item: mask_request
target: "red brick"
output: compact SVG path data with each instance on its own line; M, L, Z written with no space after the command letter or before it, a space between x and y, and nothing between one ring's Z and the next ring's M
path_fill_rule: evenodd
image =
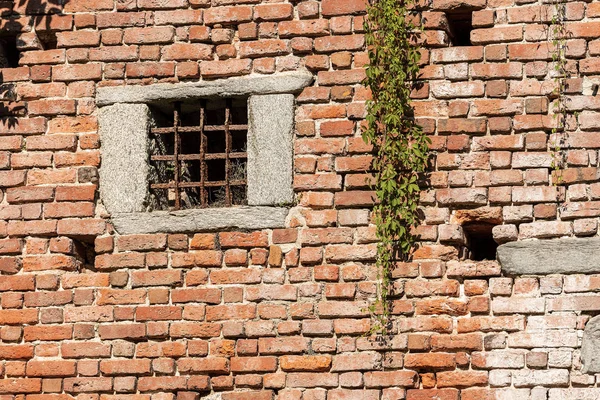
M92 12L102 10L113 10L114 4L112 0L81 0L76 2L68 2L65 6L64 11L68 13L87 12Z
M349 0L341 2L337 0L322 0L322 11L323 15L328 16L342 15L353 14L361 14L365 13L368 3L366 0Z
M231 371L235 373L245 373L252 372L256 373L273 372L277 370L277 357L234 357L230 359L231 367Z
M0 324L5 325L16 325L33 324L37 323L38 319L38 310L34 309L28 309L24 310L0 310Z
M162 52L163 60L212 60L212 47L208 45L195 43L194 44L182 43L178 43L163 47Z
M149 374L151 370L151 360L145 359L138 359L134 360L102 360L100 363L100 370L103 374L108 376L121 375L142 375Z
M253 319L256 314L256 305L252 304L248 304L246 305L228 305L208 306L206 312L206 321L219 321L237 319Z
M101 80L102 71L101 64L95 63L88 63L84 65L62 65L53 67L52 72L54 80L59 81L68 81Z
M220 232L219 235L219 241L221 246L225 248L232 247L264 247L268 246L267 234L264 232L244 233L240 232Z
M362 50L365 44L365 39L363 35L353 35L349 36L329 36L316 38L314 42L315 50L319 52L352 51L353 50Z
M221 396L223 400L271 400L273 397L273 392L269 390L263 391L254 391L231 393L225 393Z
M457 389L408 389L406 400L430 400L434 399L439 400L459 400L459 393Z
M327 355L301 356L291 356L287 355L280 358L281 370L288 372L324 372L328 371L331 365L331 357Z
M300 337L292 337L288 338L259 338L259 352L262 354L292 354L304 352L308 347L308 340Z
M176 268L185 267L201 266L204 267L220 267L222 262L222 253L219 251L205 250L203 251L197 251L189 253L172 253L172 267Z
M221 327L219 324L207 323L201 323L195 322L193 323L181 322L179 323L172 323L170 329L170 333L171 337L180 338L178 337L197 338L203 338L218 337L221 333Z
M180 320L182 317L182 308L173 306L152 306L148 307L136 307L136 321L148 321L171 320Z
M263 39L259 41L241 42L239 50L241 58L252 58L274 56L289 54L291 50L288 42L283 40L275 39Z
M18 379L12 378L8 379L0 379L0 394L7 394L30 393L40 393L42 386L42 379L38 378L20 378Z
M230 370L229 365L229 359L218 357L211 357L209 358L182 358L177 361L177 366L180 372L185 373L203 373L218 374L229 373Z
M0 355L4 360L8 360L29 359L33 358L34 354L33 349L34 351L33 345L27 344L21 345L0 345Z
M196 289L175 289L171 291L172 303L199 302L211 304L217 304L221 302L221 290L216 288L200 288Z
M45 255L43 256L28 256L23 258L23 270L27 272L50 270L59 270L72 271L76 269L78 265L77 261L74 257L63 255Z
M132 339L141 338L146 336L146 328L145 324L141 323L128 323L126 324L117 324L99 325L98 331L100 338L104 340L119 339Z
M75 368L77 364L73 361L36 361L32 360L27 363L27 368L26 372L29 377L58 377L75 376L76 372Z
M278 30L280 37L285 38L299 36L320 36L329 35L329 22L325 19L316 19L312 20L305 20L283 21L278 24Z
M238 6L212 7L205 12L204 20L207 25L236 23L247 22L251 20L253 15L252 7L248 6L240 5Z
M59 341L72 339L73 335L73 329L72 325L64 324L66 325L55 325L51 326L47 325L39 326L28 326L24 327L24 341Z
M125 290L115 289L98 289L97 302L98 305L133 304L142 304L146 302L146 290L142 289Z
M251 60L233 59L228 60L210 61L205 61L200 64L200 73L203 77L212 78L245 75L250 73L252 64Z
M19 64L23 65L38 64L36 65L45 64L59 64L64 63L66 59L66 55L65 50L61 49L54 50L40 50L23 52L23 57L19 60Z
M393 386L408 387L413 387L418 380L418 376L416 372L412 371L377 371L373 372L367 372L364 374L365 386L368 388L376 387L376 388Z
M156 271L133 271L131 274L131 281L132 287L155 286L173 286L181 284L182 280L182 272L174 270L158 270Z
M255 20L274 21L282 20L287 19L291 19L293 15L293 6L290 4L283 4L267 4L257 5L254 10L255 14L254 16Z

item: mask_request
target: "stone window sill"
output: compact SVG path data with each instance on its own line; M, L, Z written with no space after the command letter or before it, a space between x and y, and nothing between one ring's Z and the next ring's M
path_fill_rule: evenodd
M232 229L249 230L284 228L289 209L284 207L250 206L242 207L194 209L175 211L162 211L127 213L120 213L112 215L112 222L116 230L121 234L158 233L171 233L213 231Z

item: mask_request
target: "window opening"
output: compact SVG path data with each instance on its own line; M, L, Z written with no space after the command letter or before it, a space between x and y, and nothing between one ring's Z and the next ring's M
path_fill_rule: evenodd
M450 41L452 46L471 46L471 40L470 36L473 28L472 23L472 11L464 10L456 10L445 13L448 21Z
M494 226L493 224L481 223L474 224L470 224L463 226L463 228L467 241L468 258L475 261L492 260L496 260L496 253L498 245L493 238L492 230Z
M17 48L17 40L16 36L12 35L10 36L0 36L0 68L15 68L19 66L19 52Z
M150 185L156 208L176 210L194 208L217 207L227 207L247 204L247 137L248 125L246 100L226 99L208 102L204 100L197 104L191 104L179 102L171 104L168 110L158 107L153 107L153 115L156 126L151 129L152 145L150 160L155 172Z

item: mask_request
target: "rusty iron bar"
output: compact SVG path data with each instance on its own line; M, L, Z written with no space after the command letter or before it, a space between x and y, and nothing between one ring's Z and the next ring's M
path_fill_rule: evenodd
M200 135L200 184L201 182L200 191L200 203L203 208L208 206L208 192L206 188L206 183L208 174L208 170L206 162L207 144L207 140L204 129L205 129L206 107L206 103L203 99L200 103L200 119L199 123Z
M226 127L225 125L206 125L203 129L199 126L189 127L179 127L178 130L181 133L191 133L212 132L225 131ZM170 134L174 133L174 129L171 127L164 128L151 128L151 132L154 134ZM248 125L237 124L235 125L229 125L229 131L245 131L248 129Z
M198 154L180 154L177 159L181 161L194 160L210 160L225 159L227 155L226 153L211 153L205 154L202 153ZM175 159L174 155L154 155L150 157L152 161L174 161ZM247 158L247 152L233 152L228 155L230 159L243 159Z
M207 187L218 187L226 185L226 181L209 181L204 183L198 182L180 182L178 185L179 188L195 188L204 186ZM152 189L169 189L174 188L174 183L165 183L151 184ZM230 186L245 186L248 182L245 180L234 180L230 182Z
M180 165L178 161L179 152L179 148L181 144L181 139L180 135L178 131L178 127L180 122L181 103L175 103L174 114L174 122L173 126L174 134L174 154L173 156L175 161L174 164L174 180L175 202L175 210L179 210L181 206L181 197L179 189L180 172L179 167Z
M229 177L230 173L231 166L230 151L231 153L232 140L230 128L231 116L231 99L226 99L225 118L225 141L226 147L225 152L226 156L225 161L226 202L226 206L231 206L232 202L232 196Z

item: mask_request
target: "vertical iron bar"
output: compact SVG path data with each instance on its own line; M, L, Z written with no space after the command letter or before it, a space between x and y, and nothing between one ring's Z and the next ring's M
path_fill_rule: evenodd
M230 124L231 116L231 99L226 99L225 120L225 141L226 147L225 151L226 155L225 162L225 171L226 193L226 205L231 206L232 201L232 197L230 183L230 178L231 160L230 162L231 142Z
M177 102L179 103L175 103L174 114L174 168L174 177L175 199L175 210L179 210L181 206L181 199L179 190L180 176L180 166L179 155L181 142L180 137L178 130L179 123L180 117L181 103Z
M201 207L206 207L208 204L208 194L205 186L207 175L207 167L205 157L207 150L207 139L204 131L205 119L205 110L206 104L203 99L200 103L200 146L200 189L200 195Z

